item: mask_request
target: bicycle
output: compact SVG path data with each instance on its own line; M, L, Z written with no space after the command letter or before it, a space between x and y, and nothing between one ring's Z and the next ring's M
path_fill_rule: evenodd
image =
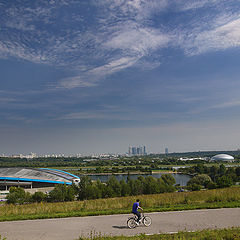
M134 213L134 216L129 218L128 217L127 224L128 228L133 229L131 228L135 228L142 223L143 223L144 226L149 227L151 225L152 221L150 217L149 216L145 216L143 212L140 220L138 225L137 219L138 219L136 215Z

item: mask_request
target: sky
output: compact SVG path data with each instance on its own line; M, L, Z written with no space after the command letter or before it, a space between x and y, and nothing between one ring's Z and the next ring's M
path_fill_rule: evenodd
M34 152L38 154L59 153L69 154L126 153L129 146L145 145L148 152L161 153L166 147L173 152L220 150L234 150L239 148L240 130L239 126L240 108L240 66L240 0L234 0L55 0L0 0L0 154L13 154Z

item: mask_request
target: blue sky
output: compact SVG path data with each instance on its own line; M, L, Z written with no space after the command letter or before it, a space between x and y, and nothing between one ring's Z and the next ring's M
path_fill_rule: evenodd
M240 48L240 1L224 0L103 0L69 0L7 1L0 0L0 136L0 152L6 154L35 152L39 154L48 153L125 153L130 145L146 145L149 152L163 152L167 146L170 152L209 150L230 150L239 148L240 86L239 76Z

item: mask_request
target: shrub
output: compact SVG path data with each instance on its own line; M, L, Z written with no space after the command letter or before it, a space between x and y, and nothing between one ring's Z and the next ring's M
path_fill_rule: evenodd
M217 184L216 183L211 181L211 182L208 183L206 187L209 189L216 189L217 188Z
M10 187L9 193L7 197L7 203L17 203L22 204L26 202L30 202L31 195L29 194L31 193L26 193L23 188L19 187Z
M230 187L233 183L232 178L228 176L224 176L217 178L217 183L218 187L222 188L226 187Z
M206 174L200 174L196 176L195 176L191 179L188 181L187 185L189 186L195 184L200 185L205 187L211 182L211 178Z
M202 189L202 186L198 184L194 183L192 184L187 186L187 189L193 191L198 191Z
M65 184L58 184L49 194L48 200L52 202L58 202L69 201L73 201L75 198L75 192L73 187L72 186L68 186Z
M45 193L41 192L35 192L31 197L33 202L40 202L48 200L47 199L47 195Z
M164 174L161 176L162 180L166 183L164 184L170 185L174 185L176 182L175 178L170 174Z

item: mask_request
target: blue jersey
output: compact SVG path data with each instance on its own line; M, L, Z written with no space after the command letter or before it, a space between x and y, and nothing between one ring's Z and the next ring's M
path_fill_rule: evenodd
M135 202L133 205L132 210L133 213L139 212L137 211L139 206L139 202Z

